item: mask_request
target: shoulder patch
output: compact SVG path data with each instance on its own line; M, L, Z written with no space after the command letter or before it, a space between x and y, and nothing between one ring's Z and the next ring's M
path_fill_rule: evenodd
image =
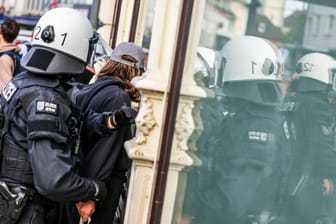
M261 131L248 131L248 139L252 141L267 142L269 140L269 136L268 133Z
M8 103L9 101L12 97L16 91L17 89L17 88L12 81L9 81L6 85L3 90L3 96Z
M57 115L58 111L58 104L46 101L37 101L36 108L36 113L43 113Z

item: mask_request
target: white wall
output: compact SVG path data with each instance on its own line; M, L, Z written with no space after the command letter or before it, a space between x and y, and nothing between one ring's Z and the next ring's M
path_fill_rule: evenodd
M324 51L327 49L336 49L336 34L335 36L336 30L336 9L334 8L322 6L318 5L310 4L308 10L307 21L305 27L305 31L303 41L303 47L312 50Z

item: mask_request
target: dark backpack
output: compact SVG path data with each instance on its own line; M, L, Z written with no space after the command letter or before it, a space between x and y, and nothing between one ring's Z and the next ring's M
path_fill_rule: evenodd
M20 52L10 51L0 52L0 57L4 55L8 55L13 59L14 63L14 70L13 77L22 72L23 70L24 72L24 68L21 65L20 61L22 57L22 55L18 53Z

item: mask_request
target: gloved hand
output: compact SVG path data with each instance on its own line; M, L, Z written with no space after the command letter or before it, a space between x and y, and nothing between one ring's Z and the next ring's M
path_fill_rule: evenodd
M116 127L128 125L135 122L135 117L136 113L135 112L131 107L124 105L121 108L121 109L114 111L110 117L110 121L112 125Z

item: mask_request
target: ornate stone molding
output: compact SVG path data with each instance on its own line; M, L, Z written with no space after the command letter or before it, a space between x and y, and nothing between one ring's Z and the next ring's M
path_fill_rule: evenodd
M137 125L136 137L135 142L140 145L146 143L147 137L155 126L157 124L154 118L153 104L152 103L146 95L143 95L141 104L139 112L136 119L136 127Z
M132 139L124 143L125 148L129 157L133 160L149 161L152 163L155 159L155 155L156 155L154 151L149 149L149 148L140 147L140 145L136 143L136 142L135 138Z
M175 132L177 143L177 150L181 150L183 151L188 150L188 147L187 142L192 133L194 129L194 123L192 115L193 103L193 101L184 101L181 105L180 103L181 108L178 115L175 128Z

